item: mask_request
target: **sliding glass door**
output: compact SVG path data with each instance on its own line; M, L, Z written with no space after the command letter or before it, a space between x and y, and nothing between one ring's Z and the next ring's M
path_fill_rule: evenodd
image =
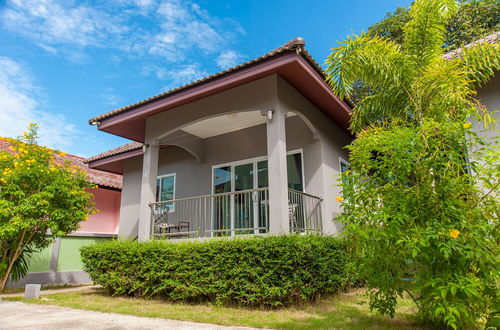
M222 195L214 198L213 227L219 235L259 233L266 232L268 228L269 210L268 192L242 192L254 189L268 187L268 164L265 156L253 159L215 166L213 170L213 193ZM291 152L287 157L288 185L290 189L303 191L302 160L302 152Z

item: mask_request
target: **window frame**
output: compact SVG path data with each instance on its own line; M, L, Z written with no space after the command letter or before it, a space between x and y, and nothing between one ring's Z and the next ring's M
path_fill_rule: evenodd
M176 173L168 173L170 174L166 174L157 176L157 185L159 179L158 192L158 196L155 196L155 200L158 202L166 202L170 201L175 200L176 196ZM165 201L160 201L161 195L162 179L167 178L169 177L173 177L173 197L171 200ZM174 212L175 206L174 208L174 204L171 204L171 207L169 208L169 212Z
M339 158L339 172L340 174L344 173L342 171L342 163L346 164L348 168L350 164L350 162L346 161L344 158L340 157Z
M254 187L258 186L257 181L257 163L264 160L268 161L268 156L266 155L264 156L254 157L246 159L234 161L213 165L211 171L211 193L215 195L214 184L214 169L228 166L231 167L231 192L234 192L234 166L236 166L248 163L253 163L254 165L253 172L254 170ZM302 148L299 149L294 149L287 151L286 155L301 154L301 172L303 183L303 188L302 192L305 192L306 183L305 182L304 156L303 150Z

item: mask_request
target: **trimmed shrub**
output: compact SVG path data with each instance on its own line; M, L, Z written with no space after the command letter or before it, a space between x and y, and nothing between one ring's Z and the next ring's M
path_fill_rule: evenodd
M349 254L345 242L338 238L316 235L288 235L187 242L152 241L148 242L116 241L81 248L81 254L85 269L96 283L100 284L114 294L123 294L142 297L147 296L157 296L173 300L192 301L209 301L219 304L225 304L253 306L277 306L312 300L323 294L333 293L345 288L353 277Z

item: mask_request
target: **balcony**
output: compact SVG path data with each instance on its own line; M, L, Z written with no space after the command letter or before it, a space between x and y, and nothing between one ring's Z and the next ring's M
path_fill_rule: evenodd
M239 235L246 235L265 234L269 232L270 216L270 210L269 188L254 189L178 199L162 202L150 203L152 221L151 222L151 239L177 239L221 237L229 237ZM321 206L322 198L292 189L288 189L288 216L290 232L295 233L322 232Z

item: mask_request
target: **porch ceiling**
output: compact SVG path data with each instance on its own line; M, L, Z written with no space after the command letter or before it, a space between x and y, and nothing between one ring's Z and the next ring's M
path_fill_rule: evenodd
M194 123L182 129L183 131L203 139L239 130L266 123L266 118L262 115L260 111L249 111L245 112L233 113L215 117ZM296 115L290 112L288 116L290 117Z

